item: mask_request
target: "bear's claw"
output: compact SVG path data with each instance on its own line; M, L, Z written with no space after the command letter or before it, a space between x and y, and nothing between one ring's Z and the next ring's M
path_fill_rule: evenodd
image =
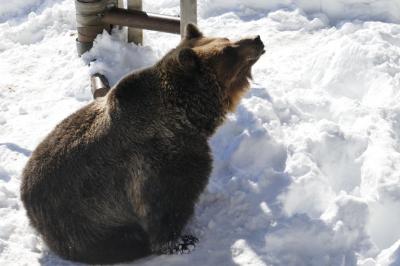
M196 243L199 241L197 237L190 235L184 235L180 237L176 241L168 243L162 250L161 253L166 254L176 254L178 253L183 254L187 254L194 250Z

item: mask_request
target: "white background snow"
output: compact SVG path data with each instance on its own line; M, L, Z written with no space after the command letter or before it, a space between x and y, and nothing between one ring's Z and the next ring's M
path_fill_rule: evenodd
M199 0L199 26L208 35L236 38L259 34L266 46L266 53L254 67L252 88L238 108L210 141L214 157L214 169L208 186L197 206L196 214L188 226L201 240L190 255L154 256L140 260L131 265L260 265L334 265L390 266L400 265L400 24L400 0L249 0ZM0 265L75 265L59 258L50 252L30 226L19 198L20 175L23 167L35 147L60 120L92 100L89 87L89 73L98 71L105 74L113 84L123 75L135 69L150 65L178 43L179 36L145 31L145 47L125 43L123 32L106 33L96 39L95 48L81 59L76 56L74 4L72 0L1 0L0 8ZM144 0L145 10L174 15L179 14L179 0ZM95 57L97 61L89 66L85 64Z

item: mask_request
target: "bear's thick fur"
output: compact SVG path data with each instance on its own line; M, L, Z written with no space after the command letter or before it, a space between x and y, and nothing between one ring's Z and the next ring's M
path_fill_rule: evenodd
M32 225L41 235L51 250L65 259L94 264L104 264L130 261L147 255L165 252L165 247L169 247L178 241L181 231L193 213L195 203L208 182L212 161L207 140L223 121L227 112L233 110L238 101L249 85L251 67L264 52L264 46L259 37L232 42L225 38L207 38L193 25L189 24L186 29L186 38L152 67L128 75L112 88L106 97L94 101L63 120L37 147L24 169L21 190L21 197ZM194 242L194 237L185 237L186 240Z

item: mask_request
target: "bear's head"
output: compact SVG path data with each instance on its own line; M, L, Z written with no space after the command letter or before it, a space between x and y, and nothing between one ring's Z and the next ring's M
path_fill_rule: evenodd
M264 45L259 36L250 38L246 38L236 41L232 41L227 38L205 37L194 24L188 24L186 28L185 36L174 52L178 62L186 73L195 74L202 67L206 67L210 72L214 73L219 85L224 92L227 111L234 111L242 95L246 92L249 87L249 79L251 79L251 68L264 52Z

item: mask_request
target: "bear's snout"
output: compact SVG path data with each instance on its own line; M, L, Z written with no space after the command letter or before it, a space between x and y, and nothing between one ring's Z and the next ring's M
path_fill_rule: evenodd
M256 45L261 48L263 49L265 47L260 37L260 35L257 35L254 39L254 41L255 45Z
M245 38L238 41L235 44L239 46L242 55L253 61L253 60L257 60L261 55L265 53L264 47L265 47L260 37L260 35L257 35L257 36Z
M260 37L260 35L256 35L258 36L254 37L253 41L255 46L256 46L257 50L259 50L260 51L260 55L265 53L264 47L265 47Z

